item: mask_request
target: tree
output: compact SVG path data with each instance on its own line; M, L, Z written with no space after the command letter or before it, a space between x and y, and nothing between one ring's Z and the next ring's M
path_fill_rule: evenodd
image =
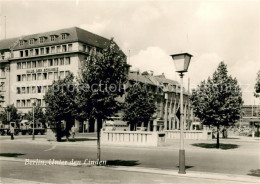
M1 103L5 102L4 101L4 97L1 93L3 92L4 83L1 83L0 85L0 108L2 104Z
M46 120L46 118L45 114L40 106L41 105L37 105L34 109L34 116L35 122L39 121L40 122L44 124L45 124ZM33 119L33 115L32 111L29 111L29 112L25 114L24 118L30 121L34 120Z
M220 126L227 126L232 125L240 118L241 108L243 103L241 90L237 82L236 78L232 78L232 77L228 75L227 66L222 61L216 70L213 74L212 78L209 77L207 81L202 81L198 88L192 92L191 100L195 115L202 120L203 125L212 125L217 127L217 142L216 147L219 148L219 132Z
M75 98L77 94L77 89L75 83L73 74L70 73L70 74L63 79L60 79L56 81L54 81L51 87L47 92L44 97L47 106L46 107L46 115L47 119L51 124L52 125L56 126L56 129L57 141L61 141L62 136L64 135L68 138L70 129L74 123L75 118L76 114L76 105ZM61 127L61 122L64 120L66 123L66 127L64 132L62 132Z
M10 112L10 122L16 122L16 123L21 119L21 115L18 112L17 108L12 104L13 105L8 105L5 109L0 115L0 118L4 124L7 124L8 123L7 116L8 113L6 112Z
M129 122L131 126L131 130L136 130L136 126L139 126L144 124L146 126L154 113L155 113L156 109L155 103L154 100L154 96L148 91L147 90L145 86L137 83L128 88L126 97L125 102L124 115L124 119Z
M77 100L78 108L78 113L81 119L96 119L97 123L97 159L100 160L100 131L102 127L102 121L107 119L121 108L121 103L115 98L122 96L124 93L124 85L127 80L128 66L126 62L126 58L124 54L118 48L112 39L111 39L106 49L104 49L102 53L94 54L96 53L92 52L87 60L81 63L81 69L78 80L79 85L78 92Z
M255 87L255 91L254 95L257 97L260 97L260 69L257 74L256 82Z

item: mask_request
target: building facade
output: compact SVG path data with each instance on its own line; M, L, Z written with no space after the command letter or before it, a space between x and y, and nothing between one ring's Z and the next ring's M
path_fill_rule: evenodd
M109 44L109 40L97 35L76 27L24 36L12 39L0 40L0 92L4 97L4 101L0 104L2 109L13 103L20 113L24 114L32 110L32 100L35 99L37 104L44 108L46 107L44 96L54 80L62 79L71 72L77 76L81 66L81 62L85 61L91 53L100 53ZM180 85L175 81L166 79L164 75L154 76L152 72L147 72L141 73L136 71L134 72L129 72L129 80L127 85L132 85L137 82L146 85L148 89L154 94L157 111L148 126L148 130L152 130L155 128L158 130L164 130L179 129L179 119L175 116L180 104ZM186 129L188 129L190 120L192 122L192 113L189 100L189 95L186 90L184 93L184 120ZM92 122L80 122L76 121L76 127L81 131L96 131L96 123ZM124 96L120 99L124 102ZM166 84L168 86L163 88Z
M14 104L18 111L25 113L32 109L31 99L37 99L37 104L45 108L44 95L54 80L62 79L71 72L75 75L77 75L82 61L86 60L91 52L97 53L102 51L109 42L109 40L79 28L75 27L71 28L25 36L20 38L4 40L0 41L1 49L1 61L0 59L1 66L0 81L3 85L1 92L4 97L4 103L0 106L5 107L10 104Z

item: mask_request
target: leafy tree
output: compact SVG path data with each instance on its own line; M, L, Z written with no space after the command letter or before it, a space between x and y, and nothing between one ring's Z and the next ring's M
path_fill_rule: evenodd
M61 141L61 137L65 135L68 139L70 129L73 126L76 114L76 106L75 99L77 92L76 85L75 87L74 77L71 73L63 79L60 79L56 81L54 81L51 87L47 92L44 97L44 99L46 103L46 116L51 125L55 125L56 127L57 141ZM65 132L62 132L61 127L62 120L66 122L66 127L64 131Z
M126 97L125 102L124 115L124 119L129 122L131 126L131 130L136 130L136 126L139 126L144 124L146 126L154 113L155 113L156 109L156 108L154 100L154 96L149 92L147 90L145 86L137 83L128 88Z
M128 66L126 62L126 58L124 54L118 48L112 39L111 39L106 49L104 49L102 53L96 54L92 53L87 60L81 63L81 69L80 74L78 80L79 86L77 99L78 109L79 116L83 119L97 119L97 146L98 148L97 157L100 161L100 131L102 127L102 121L108 119L116 112L120 109L121 104L116 98L124 94L124 85L127 80Z
M260 69L257 74L256 82L255 87L255 91L254 95L257 97L260 97Z
M8 123L7 118L7 112L10 112L10 122L14 122L18 123L21 118L21 116L18 112L17 108L12 104L13 105L8 105L5 109L0 115L0 119L1 119L3 123L7 124Z
M1 103L5 102L4 101L4 97L1 93L4 91L2 91L3 89L4 83L1 83L0 85L0 108L2 104Z
M216 147L219 148L219 132L220 126L227 126L232 125L238 120L240 116L242 103L243 103L241 90L237 82L236 78L232 78L232 77L228 75L227 66L222 61L216 70L213 74L212 78L209 77L207 81L202 81L198 88L192 92L191 99L195 115L202 120L203 125L212 125L217 127L217 142Z
M46 118L45 114L40 106L41 105L37 105L34 109L34 114L35 122L39 121L40 122L44 124L46 123ZM33 119L33 115L32 111L29 111L29 112L25 114L24 118L30 121L34 120Z

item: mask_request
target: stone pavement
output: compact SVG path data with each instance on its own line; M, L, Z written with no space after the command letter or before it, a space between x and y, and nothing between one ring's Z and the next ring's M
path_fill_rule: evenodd
M199 172L195 172L187 171L187 174L180 174L175 170L170 170L140 167L112 166L86 166L80 165L76 166L66 165L25 165L25 159L7 158L0 157L1 170L0 175L0 183L7 184L17 184L50 183L88 183L188 183L209 183L232 184L236 183L240 184L251 183L260 183L259 177L237 175Z

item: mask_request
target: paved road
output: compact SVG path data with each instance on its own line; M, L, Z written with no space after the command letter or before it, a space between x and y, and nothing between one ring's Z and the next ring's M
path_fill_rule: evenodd
M114 184L119 183L130 184L137 183L135 184L147 183L151 184L158 183L164 184L168 183L169 184L173 183L176 184L180 183L184 184L188 184L192 183L197 184L206 184L210 183L227 184L240 184L249 183L249 182L233 180L232 178L229 178L228 181L223 179L211 178L195 177L184 175L176 175L158 174L150 173L138 172L115 170L109 168L91 167L78 167L50 165L44 166L25 166L24 163L19 162L7 161L0 161L0 164L2 168L0 175L0 183L7 184L20 184L59 183L66 184L64 183L74 184L74 183L78 184L107 183ZM251 183L258 183L255 181Z
M201 148L197 148L190 145L191 143L200 142L202 141L186 141L186 165L190 167L187 171L198 171L222 173L239 174L245 175L252 169L260 169L260 144L256 142L232 142L236 140L228 140L229 142L240 145L237 149L229 150L212 150ZM86 141L82 143L77 142L75 143L68 143L52 144L48 142L40 141L36 142L19 140L12 141L1 138L0 149L0 153L20 153L25 155L18 156L19 158L30 159L45 159L66 160L70 161L71 159L84 161L85 159L94 160L96 159L96 145L95 141ZM178 142L173 142L171 146L156 148L142 148L120 147L115 147L103 146L101 155L103 160L120 160L123 165L135 165L143 167L170 169L178 169Z

